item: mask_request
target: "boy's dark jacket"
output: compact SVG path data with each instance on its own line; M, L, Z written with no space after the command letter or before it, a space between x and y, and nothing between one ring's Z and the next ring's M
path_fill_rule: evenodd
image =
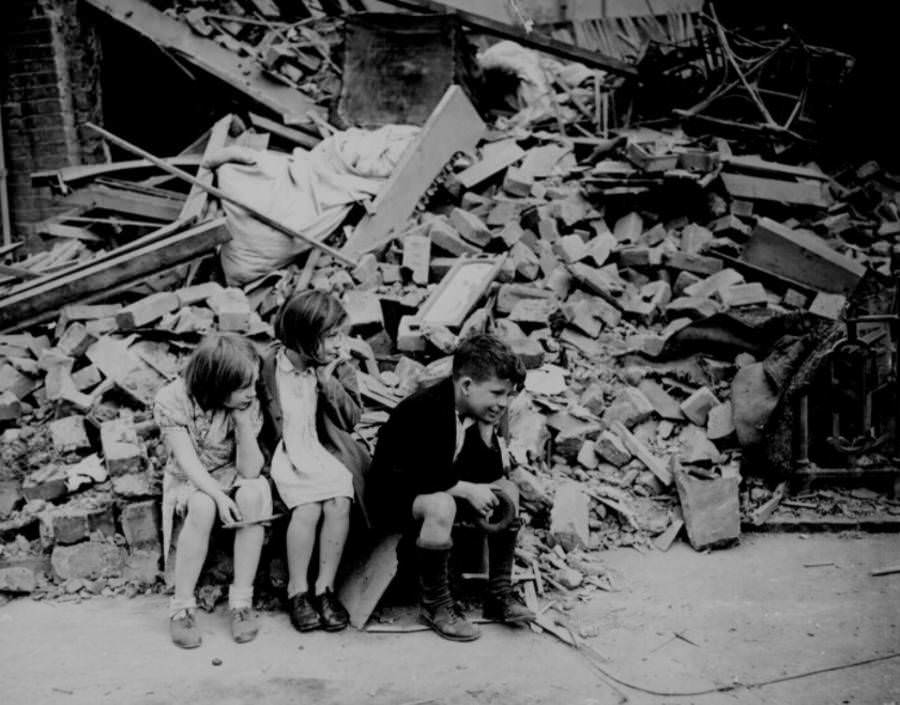
M411 520L411 507L415 496L448 490L461 480L484 483L498 480L504 473L502 458L496 442L490 448L483 442L475 425L470 426L461 454L454 460L456 441L456 421L453 379L447 379L405 398L395 407L386 423L381 427L367 483L369 490L368 504L374 524L381 529L405 528Z
M316 418L318 437L323 446L346 466L352 474L356 503L366 527L370 526L369 512L365 501L366 495L365 479L371 460L365 448L350 435L361 417L361 405L358 400L355 376L349 365L338 365L335 373L339 378L319 379ZM267 352L263 359L258 390L264 420L260 440L267 457L271 458L282 436L283 415L276 387L276 367L278 346Z

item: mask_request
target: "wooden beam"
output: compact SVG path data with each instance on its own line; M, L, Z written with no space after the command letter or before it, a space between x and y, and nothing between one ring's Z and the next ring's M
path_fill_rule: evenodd
M134 215L142 217L165 222L177 219L183 204L183 199L175 198L167 198L100 185L93 185L75 191L64 199L64 203L68 205L78 205Z
M574 22L579 22L595 20L634 18L638 17L661 16L676 14L693 14L700 13L703 9L703 0L604 0L600 2L596 0L569 0L565 5L565 19Z
M155 165L146 160L132 160L108 163L72 166L55 169L33 172L30 177L32 186L52 186L56 183L61 182L69 186L93 179L98 177L123 175L148 169L156 169ZM179 167L199 166L201 159L199 155L189 155L165 158L165 161Z
M732 198L748 200L760 200L795 205L813 206L823 208L830 206L830 199L827 197L822 183L818 181L797 182L743 175L723 173L721 178L726 190Z
M283 140L305 149L311 149L321 142L321 138L306 133L300 130L283 125L264 117L251 112L249 115L250 122L252 126L260 130L266 131L275 136Z
M48 235L55 237L80 240L90 242L103 242L103 238L84 228L57 223L45 222L36 228L36 232L41 235Z
M570 61L582 63L589 67L607 70L622 75L637 77L638 72L635 67L620 60L591 51L535 33L529 33L505 23L470 12L449 7L443 3L430 0L383 0L389 4L405 8L417 12L433 12L454 15L464 24L479 32L511 40L529 48L563 58Z
M720 156L721 163L734 168L727 170L755 173L774 174L780 176L796 177L824 181L828 181L830 177L818 169L811 168L766 161L759 157L748 155L735 156L731 155Z
M20 285L6 292L7 296L17 295L35 286L41 286L50 281L82 271L118 256L134 251L170 236L182 230L186 224L180 221L176 221L126 244L110 252L100 253L90 260L77 262L64 269L42 277L38 280Z
M801 284L814 290L849 295L855 288L865 272L864 266L832 249L819 237L811 233L790 229L768 218L760 218L741 256L740 260L772 274Z
M145 247L113 256L99 263L68 275L55 278L26 290L0 299L0 329L6 330L24 319L29 319L46 312L56 312L65 304L76 302L82 297L130 282L139 282L153 273L193 259L210 251L230 238L224 218L219 218L178 234L156 241Z
M365 216L356 227L342 250L348 256L357 257L375 244L382 243L391 232L404 226L422 195L457 151L472 151L486 132L486 126L460 87L451 85L413 142L407 149L394 171L371 204L370 215Z
M148 2L141 0L86 0L90 5L165 49L188 61L286 119L308 122L307 111L319 111L313 100L292 87L276 83L265 77L254 57L243 57L218 45L215 41L196 35L188 25L157 10Z

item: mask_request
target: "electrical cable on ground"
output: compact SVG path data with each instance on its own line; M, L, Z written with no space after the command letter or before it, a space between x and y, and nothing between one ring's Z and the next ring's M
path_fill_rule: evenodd
M760 688L780 683L862 666L892 659L900 658L900 652L894 652L880 656L876 656L861 660L760 681L745 683L739 683L696 691L679 691L665 692L642 687L624 680L610 673L596 661L601 656L590 647L584 644L578 644L574 647L589 661L590 665L604 677L617 684L645 694L664 697L695 697L712 694Z

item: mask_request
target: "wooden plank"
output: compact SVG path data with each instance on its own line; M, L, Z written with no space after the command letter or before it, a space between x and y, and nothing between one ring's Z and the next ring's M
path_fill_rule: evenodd
M496 277L502 264L502 258L483 255L477 255L460 259L444 277L419 310L415 318L417 323L424 328L432 326L445 326L449 328L457 328L462 325L468 315Z
M80 240L90 242L103 242L103 238L84 228L66 225L59 223L45 222L36 227L37 233L41 235L49 235L55 237Z
M286 141L290 142L299 147L306 149L311 149L321 142L321 137L314 136L297 129L280 124L275 121L256 114L251 112L249 115L251 125L257 129L266 131Z
M193 259L210 251L230 237L223 217L178 234L156 241L145 247L114 256L102 262L66 276L59 277L16 294L0 299L0 329L7 329L23 319L28 319L47 311L58 311L63 305L78 301L81 297L129 282L136 282L157 271Z
M179 219L191 223L199 219L205 210L208 198L207 192L194 183L184 203L179 215ZM225 146L228 137L229 129L232 123L233 115L228 114L213 125L201 160L202 164L211 154ZM211 169L201 166L195 176L199 181L212 186L214 175Z
M525 155L525 151L519 147L514 139L509 139L487 145L482 148L482 159L453 177L463 188L468 189L484 181L519 160Z
M149 169L156 171L156 167L147 160L130 160L118 162L72 166L55 169L32 172L31 177L31 186L50 186L61 181L70 186L99 177L110 176L131 176L136 172ZM201 158L198 154L165 158L167 162L180 167L188 167L200 165Z
M528 33L506 22L497 21L472 12L453 8L444 3L431 0L382 0L389 4L399 6L417 12L434 12L454 15L464 24L479 32L511 40L529 48L563 58L570 61L579 62L589 67L602 69L626 76L636 77L638 73L635 67L620 60L566 43L535 32Z
M398 564L397 549L402 534L389 534L378 542L369 552L362 556L338 587L338 597L349 613L351 625L359 630L363 628L392 580L396 574Z
M815 290L848 295L853 291L865 272L863 265L833 250L820 238L814 234L790 229L768 218L760 218L741 256L740 261Z
M724 165L736 167L728 171L743 171L768 173L814 180L828 181L829 177L819 169L790 165L767 161L759 157L751 155L730 156L724 155L719 158Z
M25 280L30 279L40 278L41 275L28 269L4 264L0 263L0 275L12 277Z
M74 192L64 199L64 203L130 214L165 222L177 220L184 200L174 198L164 198L143 193L133 192L101 185L93 185Z
M803 205L824 208L830 206L830 199L826 197L822 182L796 182L762 178L753 176L722 173L720 177L729 195L734 198L749 200L760 200L795 205Z
M148 2L141 0L86 0L89 4L165 49L173 51L180 57L219 79L286 119L308 123L307 112L319 110L313 100L292 87L273 82L265 76L253 57L243 57L220 46L214 41L195 34L188 25L157 10Z
M419 199L457 151L471 151L486 132L486 126L461 88L453 84L447 91L412 144L407 149L394 171L372 203L370 213L361 220L341 251L351 257L357 257L371 246L382 242L395 230L402 227L413 212Z
M703 8L703 0L604 0L600 2L596 0L570 0L565 3L564 14L564 19L573 22L581 22L593 20L632 18L654 16L658 17L673 14L693 14L700 13Z
M122 246L112 251L99 254L89 261L76 262L62 270L30 283L20 285L5 293L8 296L15 295L35 286L42 286L50 281L79 272L126 253L137 250L169 236L184 228L184 223L177 221Z
M673 474L665 462L656 456L618 420L611 423L611 430L616 433L629 452L636 457L667 487L673 483Z

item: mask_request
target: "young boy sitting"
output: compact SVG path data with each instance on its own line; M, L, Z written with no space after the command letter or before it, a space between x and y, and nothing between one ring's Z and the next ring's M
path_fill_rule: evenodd
M522 386L525 371L520 361L506 345L491 335L477 334L462 341L454 354L452 377L408 397L398 405L380 431L369 478L373 511L380 526L401 531L417 529L416 560L421 590L421 619L442 637L459 641L477 640L481 633L461 612L451 594L448 579L448 562L452 545L451 534L456 519L467 516L490 518L502 497L515 508L516 515L506 529L488 533L489 565L488 591L484 604L484 617L506 623L527 622L535 616L513 598L511 579L515 544L519 526L517 487L505 477L507 463L495 430L506 409L509 398Z

